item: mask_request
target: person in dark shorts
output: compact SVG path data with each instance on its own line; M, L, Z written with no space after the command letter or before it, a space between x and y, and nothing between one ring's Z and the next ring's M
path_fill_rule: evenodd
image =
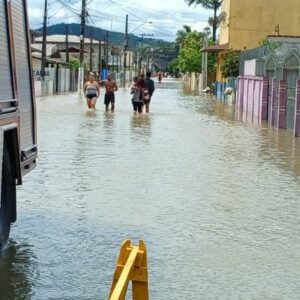
M148 103L149 103L150 99L150 94L148 88L146 84L146 81L144 79L140 79L138 83L139 89L139 100L143 102L143 104Z
M132 102L134 114L141 114L143 109L143 106L144 104L142 99L140 99L140 89L138 79L138 77L134 77L133 80L131 87Z
M155 90L155 87L154 82L151 78L151 72L147 70L145 82L148 89L149 93L150 96L148 100L146 99L144 100L144 104L146 113L149 113L149 109L151 98Z
M106 111L109 111L109 106L111 106L111 112L114 112L115 108L115 96L114 92L118 90L118 88L117 84L112 78L111 74L109 74L106 81L105 82L105 87L106 91L104 99L104 103L106 108Z

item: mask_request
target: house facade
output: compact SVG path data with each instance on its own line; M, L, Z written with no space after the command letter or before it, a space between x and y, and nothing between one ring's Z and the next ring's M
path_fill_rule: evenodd
M236 104L237 111L243 121L257 122L266 121L279 129L283 129L287 128L293 130L295 136L300 136L300 37L280 37L268 36L271 45L244 51L240 57L240 75L238 78L237 88L238 92Z
M115 46L105 41L92 40L88 38L85 38L84 43L84 61L89 67L91 71L99 72L99 58L101 54L101 63L103 69L106 69L106 65L110 69L114 71L119 71L123 68L124 60L124 52L122 47ZM50 43L56 45L63 58L65 58L66 48L66 35L47 35L47 44ZM70 35L68 37L68 47L70 56L79 59L80 55L80 36ZM127 60L126 65L128 68L132 68L134 63L132 51L127 51ZM42 37L36 37L34 41L37 44L42 42ZM92 57L92 66L90 66L90 61L91 55ZM90 53L92 49L92 55Z
M223 0L219 17L220 24L219 45L209 47L205 48L207 52L218 52L218 63L217 76L216 80L220 82L226 80L222 76L220 69L223 61L224 55L228 49L235 49L244 50L258 47L260 42L268 36L272 35L281 36L300 36L300 17L299 19L300 4L300 0Z

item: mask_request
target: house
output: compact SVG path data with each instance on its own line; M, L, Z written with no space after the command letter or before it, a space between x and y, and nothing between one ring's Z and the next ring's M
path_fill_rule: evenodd
M100 41L88 38L84 38L84 63L88 66L90 70L98 72L100 68L99 53L101 53L101 67L104 69L108 68L114 70L119 71L123 65L124 57L124 52L122 47L116 46L111 44L104 41L98 42ZM56 45L63 58L67 57L66 56L67 45L66 40L66 35L47 35L47 43ZM68 46L69 56L79 59L80 55L80 37L75 35L68 35ZM133 56L128 54L131 51L128 51L127 54L127 66L132 67L133 65L133 60L128 58ZM34 41L35 44L39 43L40 45L44 39L41 37L36 37ZM92 66L90 66L90 59L92 58ZM92 56L90 54L92 48Z
M237 111L243 121L257 122L266 121L279 129L283 129L287 128L293 130L295 136L300 136L300 37L276 36L269 36L267 46L256 48L242 52L240 59L240 75L238 78L238 95L236 105Z
M55 44L47 44L46 47L46 67L50 67L53 65L57 65L66 66L68 65L64 59L63 60L60 52ZM42 44L34 43L35 44L31 44L32 60L32 66L34 70L37 69L41 70L42 50Z
M300 36L300 17L299 19L300 4L300 0L223 0L221 7L221 12L219 16L220 25L219 44L202 49L205 52L214 52L218 53L218 60L216 80L217 84L226 80L222 76L220 68L224 59L224 55L228 49L233 49L244 50L258 47L260 42L268 36L272 35L281 36Z

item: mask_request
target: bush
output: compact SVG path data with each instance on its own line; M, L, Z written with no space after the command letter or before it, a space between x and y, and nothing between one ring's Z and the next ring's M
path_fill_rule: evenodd
M224 78L232 77L237 77L239 74L239 58L241 51L242 50L237 50L231 49L225 54L223 63L221 66L221 72Z
M73 58L71 58L69 62L69 68L72 70L78 70L80 66L80 62L79 59Z

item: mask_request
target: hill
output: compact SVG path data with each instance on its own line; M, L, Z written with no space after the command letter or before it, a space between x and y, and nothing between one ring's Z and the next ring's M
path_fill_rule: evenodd
M99 40L106 40L107 34L108 33L108 41L113 44L121 46L124 46L125 34L123 33L113 31L109 31L99 28L91 26L86 26L86 34L85 36L89 38L92 35L94 39ZM174 45L174 43L167 42L163 40L153 39L137 36L133 34L129 34L129 38L128 45L129 49L135 49L143 42L144 45L148 44L154 47L164 47ZM59 34L65 34L65 28L66 24L64 23L52 25L48 27L48 35ZM80 36L80 24L72 23L69 26L69 33L75 35ZM42 28L36 30L42 32Z

